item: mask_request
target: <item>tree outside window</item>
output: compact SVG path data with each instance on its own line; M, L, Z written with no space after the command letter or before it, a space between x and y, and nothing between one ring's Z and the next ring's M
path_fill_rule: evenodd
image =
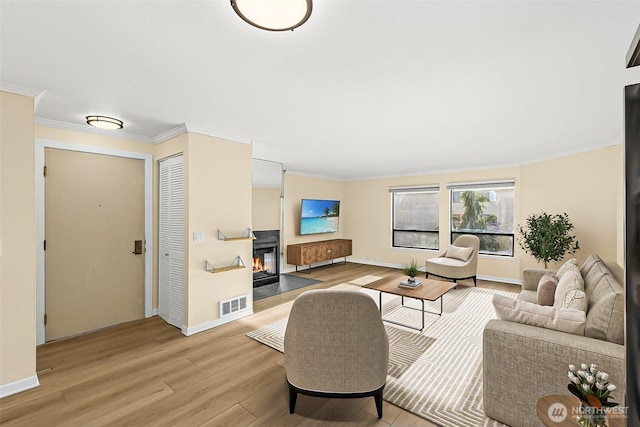
M466 234L476 235L480 241L480 253L505 256L513 256L514 244L514 187L506 188L483 188L479 189L457 188L451 190L451 241L453 242L459 235Z

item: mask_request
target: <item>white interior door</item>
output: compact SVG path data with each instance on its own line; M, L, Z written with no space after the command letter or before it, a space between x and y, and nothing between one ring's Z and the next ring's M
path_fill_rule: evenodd
M163 160L159 163L159 284L158 313L166 322L179 328L183 328L184 320L184 199L184 178L183 157L181 155Z

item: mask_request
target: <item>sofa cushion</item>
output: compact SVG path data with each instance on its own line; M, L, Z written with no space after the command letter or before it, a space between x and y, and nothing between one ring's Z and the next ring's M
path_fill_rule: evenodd
M523 290L518 294L517 298L524 301L532 303L537 304L537 291L531 290Z
M605 274L590 292L589 304L585 327L585 336L608 341L620 344L624 344L624 289L611 274Z
M579 267L576 259L572 258L567 261L558 269L556 273L556 277L557 277L559 281L564 274L564 273L575 268L579 269Z
M527 302L521 299L515 299L496 294L493 298L493 303L498 319L546 328L578 335L583 335L586 321L586 315L584 311L543 306Z
M470 257L472 255L473 249L472 247L459 247L450 245L445 255L446 258L452 258L457 259L463 261L467 261Z
M580 304L580 309L587 310L586 297L584 293L584 282L579 269L577 266L572 266L565 271L560 278L555 292L553 307L571 308L569 307L578 308L576 304ZM576 301L582 301L582 303L576 303ZM578 291L579 291L583 294L581 295Z
M603 261L598 258L587 272L587 275L583 274L584 281L585 291L589 300L592 298L593 291L603 278L605 274L610 274L609 269Z
M597 261L601 261L600 257L598 255L594 254L590 254L586 259L583 264L580 268L581 274L585 278L593 266L596 262Z
M540 280L537 289L537 303L540 305L549 306L553 305L558 281L554 274L544 274Z

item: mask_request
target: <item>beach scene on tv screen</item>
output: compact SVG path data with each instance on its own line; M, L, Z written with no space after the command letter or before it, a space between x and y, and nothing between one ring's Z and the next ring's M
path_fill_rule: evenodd
M338 231L339 208L340 202L335 200L315 200L303 199L301 207L301 221L300 234L314 234L336 232Z

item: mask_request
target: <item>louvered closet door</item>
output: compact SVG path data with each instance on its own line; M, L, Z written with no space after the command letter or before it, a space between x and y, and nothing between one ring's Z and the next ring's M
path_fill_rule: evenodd
M168 323L179 328L183 327L184 307L184 182L183 157L178 156L161 161L159 173L159 304L158 313Z

